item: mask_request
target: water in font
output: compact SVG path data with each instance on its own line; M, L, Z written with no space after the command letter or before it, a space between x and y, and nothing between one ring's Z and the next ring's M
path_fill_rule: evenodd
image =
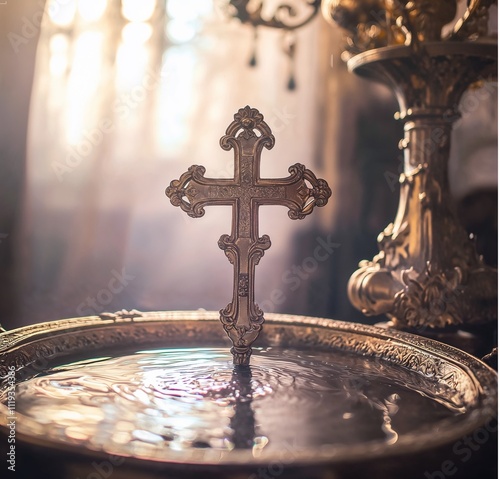
M305 350L301 351L267 347L255 349L250 368L235 369L229 352L224 348L198 348L137 351L117 357L103 357L60 366L17 385L16 410L40 424L51 425L48 429L50 438L89 446L94 449L108 449L125 454L202 449L220 450L249 449L256 456L263 450L290 448L298 449L340 444L354 445L375 440L393 445L401 435L417 432L442 419L460 415L460 411L451 404L443 403L427 391L418 375L382 361L378 362L347 354Z

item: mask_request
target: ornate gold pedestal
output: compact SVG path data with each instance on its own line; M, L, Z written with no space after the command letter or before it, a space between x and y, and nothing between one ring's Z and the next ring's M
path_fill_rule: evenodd
M461 96L470 86L496 74L497 58L497 41L486 37L489 1L472 1L461 19L445 39L440 32L455 16L457 3L453 0L436 2L420 1L413 2L381 0L361 1L334 0L323 3L324 13L348 31L348 69L358 74L387 84L396 94L401 110L395 117L404 122L405 136L399 145L404 151L404 170L400 177L400 201L396 218L378 237L380 253L371 261L363 261L349 281L348 292L353 305L368 315L386 314L395 326L421 331L424 327L439 328L451 325L478 324L494 321L497 315L497 271L485 265L475 251L474 242L458 221L450 195L448 181L451 128L460 115L458 107Z

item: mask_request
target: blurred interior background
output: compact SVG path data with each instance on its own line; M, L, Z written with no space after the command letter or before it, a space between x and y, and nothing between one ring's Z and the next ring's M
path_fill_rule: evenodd
M285 207L263 207L260 211L260 232L271 236L272 245L257 268L256 301L265 311L312 315L352 321L374 322L381 318L366 318L348 303L345 284L359 262L377 253L376 237L393 219L397 208L402 157L398 147L403 127L392 118L398 104L389 89L354 77L341 60L342 34L318 15L291 39L274 30L259 27L257 41L252 28L226 16L227 2L210 0L82 0L13 1L0 2L0 130L0 321L7 329L43 321L135 308L140 310L221 309L231 300L232 267L216 244L221 234L230 232L230 207L210 207L202 219L192 219L170 204L164 189L192 164L204 164L210 177L233 176L233 154L219 148L219 140L239 108L249 105L262 111L276 138L274 150L263 152L262 177L287 177L287 167L299 161L329 182L333 192L329 204L301 222L289 221ZM462 101L462 119L457 123L450 168L452 189L461 218L468 229L478 235L478 247L488 264L497 264L497 84L487 78L481 88L470 91ZM289 56L291 41L295 42L295 58ZM265 3L271 12L278 1ZM289 89L291 74L297 87ZM254 55L256 66L248 66Z

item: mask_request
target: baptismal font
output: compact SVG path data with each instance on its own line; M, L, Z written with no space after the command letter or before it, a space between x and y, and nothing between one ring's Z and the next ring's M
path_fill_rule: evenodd
M197 477L214 478L307 477L313 479L346 479L356 477L442 477L452 474L463 479L480 470L482 456L476 451L491 451L496 429L497 374L483 362L456 348L393 328L384 328L320 318L265 313L254 302L255 268L270 245L269 236L258 237L258 207L276 203L288 207L291 219L303 219L315 206L328 208L329 186L301 164L290 166L288 178L269 179L260 177L260 156L263 148L272 149L275 139L261 112L247 106L237 111L220 143L223 150L234 150L234 178L206 178L203 166L192 166L166 189L171 202L193 217L202 217L205 205L231 205L233 222L230 234L223 234L218 243L233 266L233 300L219 312L193 311L142 312L125 310L34 325L0 333L0 409L2 416L0 446L17 468L29 477L42 471L54 478L110 477L121 478ZM474 1L446 39L440 38L442 26L454 18L456 2L356 1L323 1L323 13L348 30L348 67L356 73L388 81L397 92L406 133L400 145L406 152L398 216L380 238L380 254L354 274L349 287L351 301L368 314L387 314L399 329L489 321L492 317L494 271L484 266L454 215L447 188L446 167L451 127L460 95L473 82L490 73L497 63L492 41L481 41L488 2ZM466 464L455 450L471 452ZM227 335L234 345L230 354Z

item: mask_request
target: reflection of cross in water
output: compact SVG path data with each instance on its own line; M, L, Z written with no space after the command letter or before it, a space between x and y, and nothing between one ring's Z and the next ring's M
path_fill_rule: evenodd
M249 449L254 446L255 430L255 419L252 407L253 392L251 382L252 376L250 367L235 367L232 374L231 384L235 399L234 414L231 418L230 425L233 432L232 441L236 449Z
M234 178L213 179L204 177L205 170L203 166L192 165L178 180L173 180L165 192L174 206L180 206L191 218L204 216L204 207L211 205L232 205L232 229L230 235L222 235L218 244L234 266L233 299L220 313L223 326L233 343L232 353L235 364L248 364L252 350L251 346L257 337L264 321L263 313L254 301L254 283L255 267L271 244L269 236L258 234L258 209L260 205L283 205L289 208L289 218L301 219L312 212L314 206L324 206L332 193L325 180L319 179L301 164L295 164L289 168L290 177L275 179L260 179L260 157L263 147L270 149L274 146L274 136L259 111L246 106L237 113L220 141L221 147L225 150L234 149Z

